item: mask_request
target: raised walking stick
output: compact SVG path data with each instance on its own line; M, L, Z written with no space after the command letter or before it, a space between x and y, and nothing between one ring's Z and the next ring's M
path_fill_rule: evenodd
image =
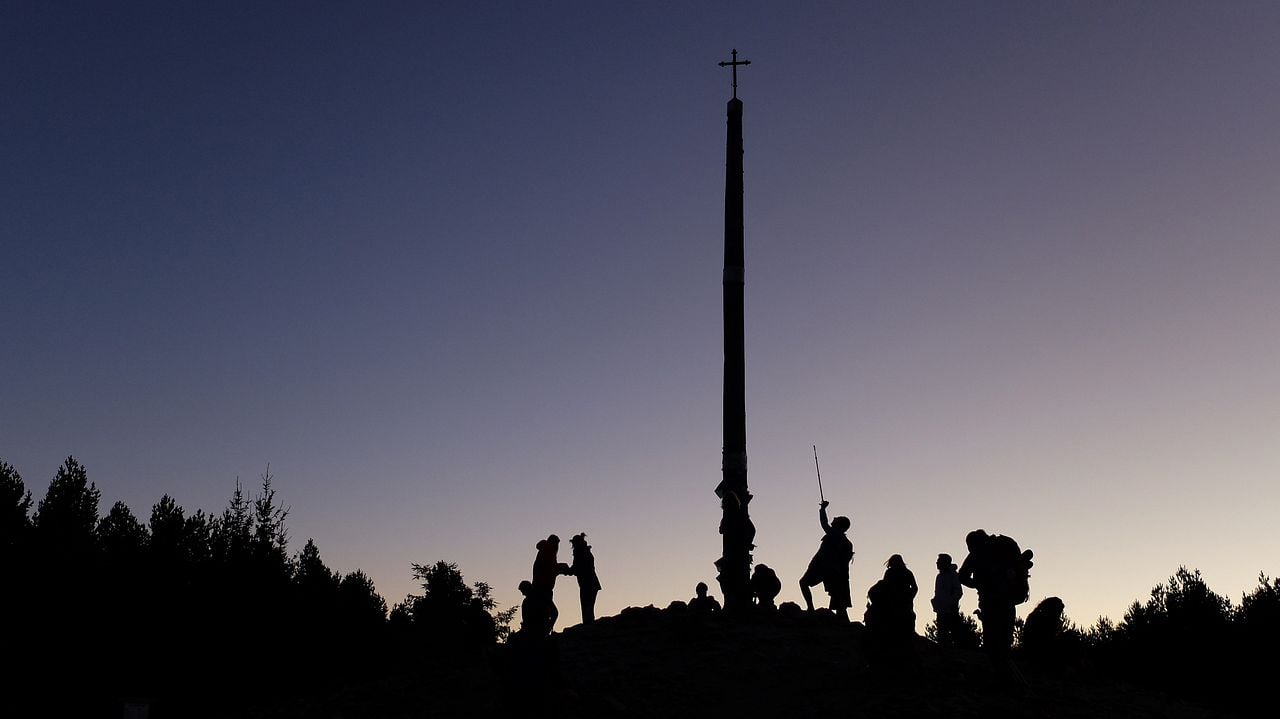
M825 498L823 493L820 470L816 445L814 445L815 468L817 475L817 479L820 492L820 500L825 504Z

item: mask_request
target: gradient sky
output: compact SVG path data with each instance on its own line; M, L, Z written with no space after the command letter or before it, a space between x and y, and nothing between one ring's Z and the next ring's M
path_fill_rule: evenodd
M1280 482L1280 4L1259 2L408 3L6 3L0 11L0 457L16 465L38 498L66 454L82 460L109 505L122 499L141 517L166 492L188 509L222 510L238 476L252 486L269 461L296 548L313 536L330 567L367 570L390 602L412 590L408 564L447 558L515 604L540 536L588 532L603 582L598 611L688 598L719 554L721 287L726 71L715 66L736 46L753 64L739 76L745 106L748 447L759 560L779 571L787 601L819 538L811 445L818 444L832 512L853 517L855 615L889 554L902 553L924 587L916 608L924 627L936 553L964 554L963 535L975 526L1011 535L1036 552L1031 601L1058 594L1079 623L1120 614L1183 564L1202 569L1212 588L1237 600L1261 571L1278 575ZM562 619L577 623L575 591L561 592Z

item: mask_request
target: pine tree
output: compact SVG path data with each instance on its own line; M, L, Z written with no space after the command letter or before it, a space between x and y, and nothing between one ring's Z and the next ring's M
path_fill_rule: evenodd
M184 532L186 521L183 510L170 495L165 494L153 507L149 521L151 537L151 547L153 555L168 571L177 571L180 566L186 563L184 540Z
M489 644L506 635L515 608L495 613L497 605L489 585L481 581L469 587L455 563L439 561L430 566L411 564L413 576L420 581L423 588L423 595L410 595L405 602L412 616L414 625L434 641L447 644L460 642L473 645Z
M33 521L33 528L43 549L47 551L51 559L77 561L89 555L94 548L94 534L98 521L98 508L100 493L94 484L89 482L85 468L72 457L68 457L51 482L45 497L39 503Z
M343 577L339 586L339 600L342 615L357 623L380 625L386 621L387 607L385 600L376 592L372 579L358 569Z
M214 559L228 565L238 565L247 558L253 531L253 519L250 502L245 496L241 482L237 476L233 493L227 507L214 528Z
M254 499L251 548L251 553L260 570L287 579L290 573L290 566L286 552L288 543L287 530L284 523L290 509L279 507L275 502L275 491L272 487L272 478L269 466L262 476L262 488L260 494Z
M294 561L294 581L305 597L321 598L336 595L340 581L338 575L327 567L320 557L319 550L313 539L309 539Z
M12 465L0 460L0 558L16 551L29 530L31 523L29 516L32 500L30 491L26 489L20 475Z
M147 528L139 522L128 506L121 502L117 501L99 523L96 530L99 544L111 562L127 562L136 563L143 550L149 542L149 533Z

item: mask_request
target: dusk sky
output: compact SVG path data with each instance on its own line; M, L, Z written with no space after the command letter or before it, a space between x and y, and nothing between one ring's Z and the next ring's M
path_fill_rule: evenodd
M588 533L603 586L597 613L690 597L718 557L725 108L731 79L716 63L740 50L745 143L747 423L757 560L777 569L788 601L820 537L811 445L818 445L831 512L852 517L854 618L889 554L902 553L923 588L915 606L923 630L938 551L963 557L965 532L978 527L1012 536L1036 552L1029 605L1056 594L1077 623L1114 618L1182 565L1201 568L1210 587L1237 601L1262 572L1280 575L1280 89L1280 4L1269 2L195 3L6 2L0 12L0 457L16 466L38 500L67 454L84 462L107 508L122 499L143 519L166 492L187 509L221 512L238 477L252 490L269 462L296 551L310 536L331 568L367 571L390 603L414 589L408 565L446 559L514 605L541 536ZM576 590L561 580L561 626L578 623Z

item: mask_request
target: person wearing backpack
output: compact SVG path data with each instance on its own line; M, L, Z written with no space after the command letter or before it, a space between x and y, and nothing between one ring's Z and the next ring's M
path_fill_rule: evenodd
M750 581L751 590L757 607L761 609L771 611L776 609L775 599L781 590L781 583L775 571L762 563L756 565Z
M1029 591L1029 571L1033 554L1030 550L1022 552L1013 538L1001 535L989 535L982 528L971 532L965 537L969 552L958 572L961 584L976 589L978 596L978 612L983 631L982 645L996 669L1003 670L1012 666L1010 660L1017 605L1026 601Z

